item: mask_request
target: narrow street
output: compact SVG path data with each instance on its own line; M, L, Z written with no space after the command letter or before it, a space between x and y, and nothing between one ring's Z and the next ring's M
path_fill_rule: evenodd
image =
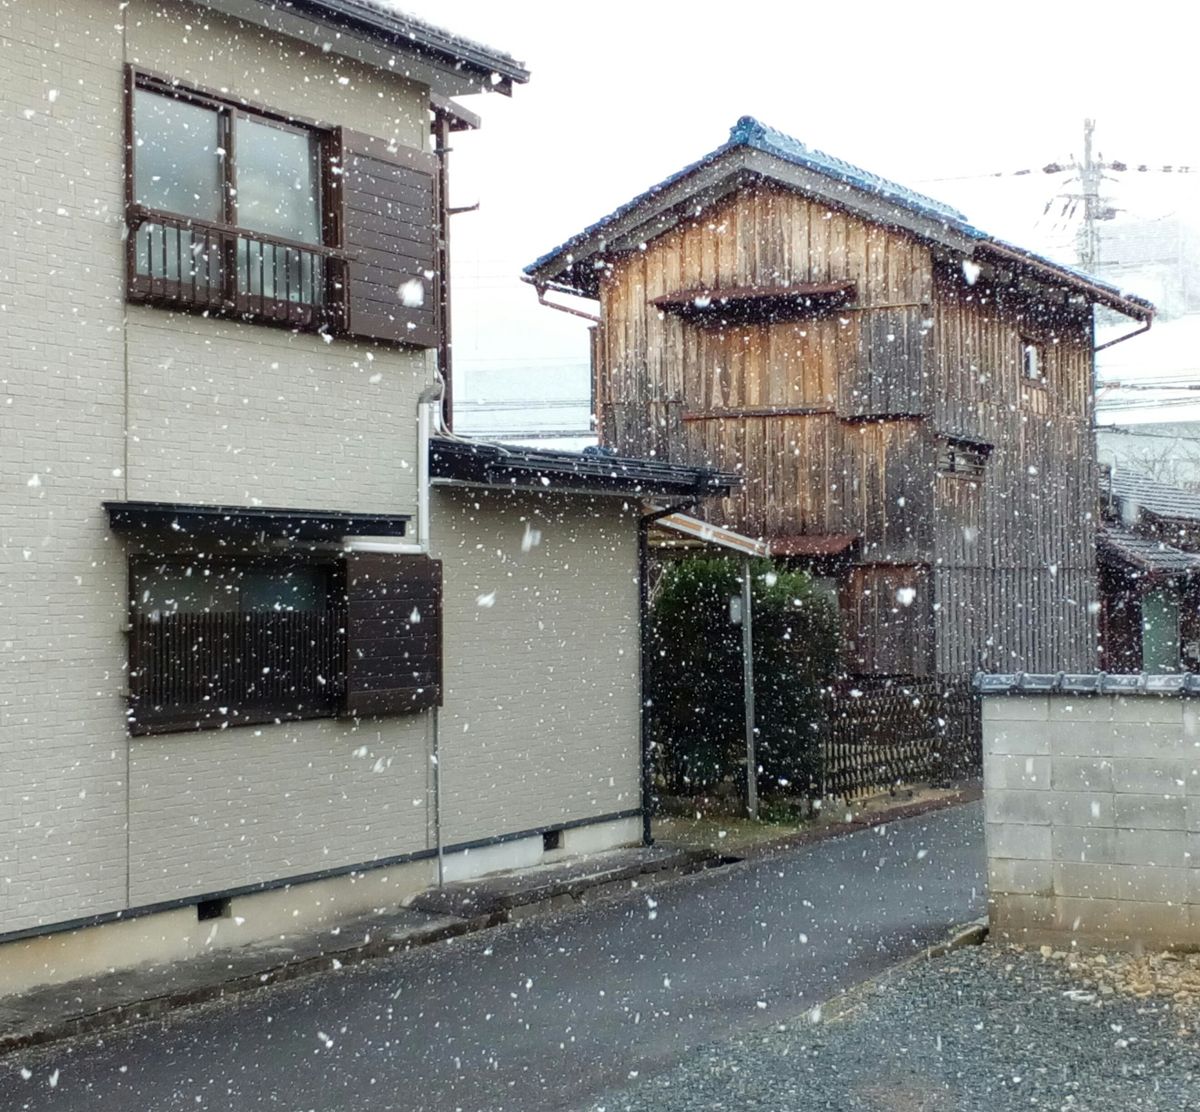
M691 1049L752 1027L788 1019L940 938L952 926L983 913L984 899L982 809L977 803L711 872L549 919L536 919L175 1014L165 1024L153 1023L12 1056L0 1063L0 1108L61 1110L279 1109L546 1110L582 1107L638 1077L644 1079L677 1064Z

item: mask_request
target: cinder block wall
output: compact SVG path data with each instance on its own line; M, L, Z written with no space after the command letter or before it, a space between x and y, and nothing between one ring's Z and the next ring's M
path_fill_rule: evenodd
M1179 695L1075 695L1058 693L983 696L984 770L990 916L994 937L1019 942L1183 949L1200 946L1200 700Z

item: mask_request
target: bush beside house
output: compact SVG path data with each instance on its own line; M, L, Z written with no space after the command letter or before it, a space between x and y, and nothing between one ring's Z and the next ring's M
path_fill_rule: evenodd
M740 778L745 757L744 702L741 628L731 622L729 600L741 591L741 561L720 558L687 559L667 566L655 592L651 608L649 688L652 705L652 739L664 788L671 794L688 795L709 790L729 778ZM760 791L796 795L814 794L818 783L823 719L822 693L832 679L838 662L836 605L805 572L789 570L763 559L752 563L754 666Z

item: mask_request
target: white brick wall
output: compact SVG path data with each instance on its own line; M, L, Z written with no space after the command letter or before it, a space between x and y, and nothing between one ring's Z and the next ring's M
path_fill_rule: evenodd
M171 0L110 4L95 0L6 0L0 8L0 396L0 933L424 849L432 844L428 720L409 716L358 729L335 720L128 739L124 727L127 549L109 535L101 501L122 498L405 512L415 509L415 400L429 376L429 357L124 304L122 61L316 118L415 144L424 142L425 110L418 86ZM443 727L447 841L461 841L638 807L637 607L635 524L615 501L479 495L436 497L436 538L446 566L446 708ZM541 532L541 544L523 547L525 519ZM494 606L477 606L477 595L493 593Z
M428 378L429 357L124 305L123 208L123 61L128 61L298 113L416 144L424 142L425 110L420 87L171 0L114 5L94 0L10 0L0 8L0 415L0 933L258 879L275 869L294 874L426 845L425 782L425 723L399 720L365 738L330 722L129 742L124 731L126 551L108 535L102 500L128 498L223 502L405 512L415 508L415 399ZM391 762L383 775L370 772L378 755ZM373 758L352 755L365 742Z
M1200 944L1200 736L1195 705L1181 697L1055 696L986 696L983 708L986 825L992 927L1000 937L1019 940L1186 947Z

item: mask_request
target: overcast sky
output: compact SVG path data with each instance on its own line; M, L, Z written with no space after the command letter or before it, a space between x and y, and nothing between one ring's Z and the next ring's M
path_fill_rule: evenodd
M749 113L809 144L955 204L984 228L1047 250L1054 229L1034 221L1059 184L1057 178L933 181L1038 166L1081 153L1082 119L1096 117L1098 152L1130 162L1200 165L1200 130L1182 124L1195 99L1194 38L1178 4L1030 3L768 3L752 0L723 5L611 0L605 5L467 0L406 0L400 6L421 18L508 52L528 65L533 77L512 96L474 96L463 101L484 117L481 131L457 137L451 172L453 204L482 203L480 212L454 217L455 349L460 379L483 367L510 368L531 379L528 397L560 389L564 374L575 379L587 358L583 323L537 306L533 292L517 280L521 267L642 190L723 142L736 118ZM1176 184L1194 198L1200 174Z

